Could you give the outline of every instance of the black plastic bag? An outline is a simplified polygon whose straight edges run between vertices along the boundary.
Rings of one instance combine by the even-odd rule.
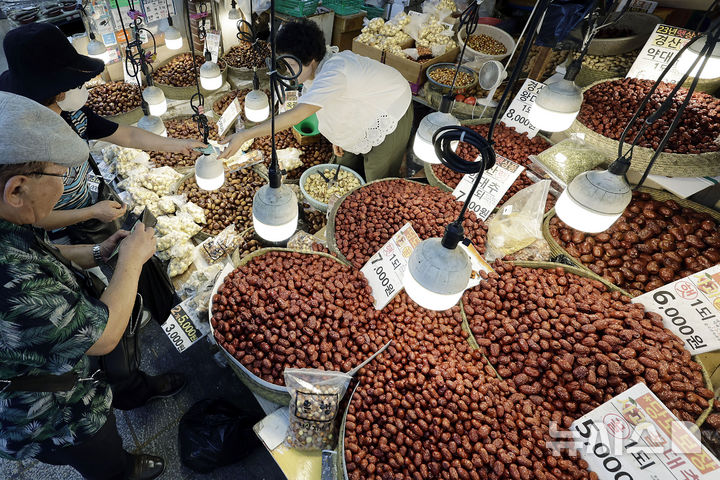
[[[183,415],[178,428],[180,455],[183,464],[194,471],[201,473],[208,473],[219,467],[236,463],[256,448],[262,445],[252,427],[263,418],[257,411],[246,411],[224,399],[206,399],[196,403]]]

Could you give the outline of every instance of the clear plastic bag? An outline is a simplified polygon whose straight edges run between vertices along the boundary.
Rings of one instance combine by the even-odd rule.
[[[284,375],[285,383],[291,397],[289,408],[290,418],[287,441],[290,446],[299,450],[320,450],[335,448],[336,427],[335,420],[339,410],[340,403],[352,378],[349,374],[332,371],[324,371],[312,369],[285,369]]]
[[[537,155],[533,161],[537,163],[552,176],[558,181],[566,185],[570,183],[576,176],[586,171],[591,170],[603,163],[610,161],[609,157],[604,154],[585,142],[583,134],[572,133],[570,137],[558,143]]]
[[[499,210],[493,219],[488,224],[488,229],[485,258],[489,262],[502,258],[526,247],[538,240],[543,238],[542,231],[542,223],[546,201],[550,185],[550,180],[543,180],[522,190],[509,199]]]
[[[240,241],[240,237],[236,230],[235,224],[231,224],[213,238],[209,238],[202,242],[197,248],[198,253],[207,266],[217,263],[224,258],[228,258],[238,246]]]

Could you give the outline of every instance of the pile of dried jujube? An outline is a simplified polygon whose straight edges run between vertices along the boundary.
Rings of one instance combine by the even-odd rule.
[[[252,226],[252,206],[253,198],[258,189],[267,182],[252,169],[243,169],[230,173],[226,173],[225,182],[220,189],[213,191],[202,190],[197,185],[194,176],[190,177],[179,189],[179,193],[187,194],[188,199],[204,209],[207,221],[203,229],[206,234],[217,235],[225,228],[231,224],[236,224],[236,231],[241,232]]]
[[[332,154],[332,144],[321,136],[319,142],[300,146],[296,140],[290,129],[276,132],[275,137],[275,145],[277,150],[288,148],[297,148],[302,151],[301,160],[303,165],[287,172],[287,178],[295,180],[300,178],[304,171],[313,166],[324,163],[328,163]],[[265,164],[269,166],[271,159],[271,154],[272,148],[270,136],[256,138],[251,148],[261,150],[264,156]]]
[[[577,120],[590,129],[604,136],[618,141],[626,126],[653,85],[653,81],[626,78],[598,84],[585,91],[582,106]],[[677,128],[670,138],[664,150],[669,153],[690,154],[718,151],[720,147],[716,141],[720,133],[720,99],[702,92],[695,92],[683,114]],[[674,98],[672,107],[647,129],[639,145],[646,148],[657,149],[660,141],[685,98],[688,90],[681,87]],[[644,119],[656,110],[674,88],[673,84],[661,83],[656,89],[641,115],[626,136],[626,141],[631,142],[643,124]]]
[[[411,222],[414,229],[421,239],[436,237],[441,238],[447,225],[456,219],[462,206],[452,195],[437,188],[406,180],[392,179],[369,184],[356,190],[346,197],[335,216],[335,240],[340,251],[355,267],[360,268],[407,222]],[[470,238],[479,252],[484,253],[487,228],[473,213],[468,211],[463,222],[466,237]]]
[[[530,164],[529,155],[537,155],[551,146],[546,140],[539,136],[529,139],[526,133],[518,134],[514,128],[498,123],[493,134],[494,148],[497,154],[525,167]],[[452,170],[441,164],[431,166],[435,175],[441,182],[454,190],[464,175]],[[499,207],[516,193],[525,188],[532,185],[533,181],[528,177],[524,171],[510,187],[498,204]],[[479,154],[476,148],[466,143],[459,143],[456,153],[467,161],[475,161]],[[467,126],[486,137],[490,128],[487,124]],[[551,209],[556,199],[549,194],[546,206],[546,211]]]
[[[658,201],[645,192],[634,192],[632,202],[614,225],[604,232],[597,234],[588,234],[571,229],[556,216],[551,220],[549,230],[553,238],[573,257],[594,272],[633,295],[639,295],[681,278],[711,267],[720,262],[720,228],[711,215],[680,206],[674,200]]]
[[[117,81],[99,85],[90,89],[88,99],[86,104],[95,113],[102,116],[112,116],[122,114],[141,106],[142,98],[138,86],[124,82]]]
[[[239,44],[232,47],[221,57],[229,66],[237,68],[261,68],[265,66],[265,59],[270,56],[271,52],[269,43],[259,39],[255,47],[248,42],[242,41]]]
[[[166,64],[154,71],[153,77],[156,82],[165,85],[180,87],[186,87],[195,85],[195,80],[196,76],[193,72],[199,72],[200,66],[206,61],[203,55],[195,55],[195,63],[193,63],[193,59],[189,53],[184,53],[175,57]],[[222,71],[226,66],[224,61],[220,58],[218,65]]]
[[[373,308],[371,290],[366,279],[360,272],[323,255],[273,251],[252,259],[229,274],[213,299],[212,323],[218,343],[258,377],[278,385],[284,385],[283,372],[285,368],[312,368],[349,371],[381,347],[380,336],[376,332],[381,328],[380,313]]]
[[[617,292],[610,293],[601,282],[566,272],[561,268],[550,270],[528,268],[495,263],[496,274],[491,274],[475,288],[465,293],[463,303],[472,332],[486,355],[501,377],[513,380],[519,391],[529,396],[533,402],[553,412],[553,419],[566,428],[577,418],[639,382],[644,382],[680,420],[694,422],[707,407],[714,393],[705,387],[701,366],[692,360],[682,341],[664,327],[660,315],[644,311],[643,305],[630,303],[630,299]]]
[[[184,167],[189,167],[194,166],[195,161],[201,154],[196,151],[192,151],[189,155],[181,153],[149,151],[151,161],[157,166]],[[190,117],[185,119],[172,119],[164,121],[167,132],[169,138],[181,138],[202,140],[202,136],[199,131],[197,123]],[[208,119],[209,133],[208,139],[219,140],[217,125],[214,121]]]

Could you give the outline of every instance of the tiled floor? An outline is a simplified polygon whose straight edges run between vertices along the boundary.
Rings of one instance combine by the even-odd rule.
[[[128,412],[116,411],[118,428],[125,447],[128,451],[162,455],[166,460],[166,471],[161,478],[169,480],[206,479],[280,480],[285,478],[267,451],[262,446],[236,464],[218,469],[207,475],[197,474],[181,464],[178,451],[178,424],[182,415],[195,403],[205,398],[222,397],[260,413],[260,408],[252,394],[234,375],[228,367],[222,367],[214,360],[209,343],[203,340],[181,354],[169,342],[156,322],[151,322],[142,332],[143,358],[143,370],[151,374],[155,374],[171,370],[185,373],[188,377],[188,384],[184,391],[172,398],[157,401],[147,406]],[[0,460],[0,480],[80,480],[81,476],[71,468],[51,466],[34,461],[16,462]]]

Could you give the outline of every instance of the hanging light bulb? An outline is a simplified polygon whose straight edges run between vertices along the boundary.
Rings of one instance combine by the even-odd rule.
[[[414,139],[413,148],[413,154],[423,162],[433,164],[441,163],[436,154],[432,141],[433,136],[438,129],[445,126],[460,126],[460,121],[449,113],[452,103],[451,97],[443,96],[439,111],[430,113],[422,119],[419,125]],[[458,146],[454,143],[453,148]]]
[[[231,7],[228,12],[228,19],[231,20],[236,21],[240,19],[241,18],[240,11],[236,8],[237,4],[235,0],[232,0],[231,5]]]
[[[705,66],[701,71],[699,71],[702,66],[703,60],[701,58],[689,74],[689,76],[704,79],[716,78],[720,77],[720,43],[716,43],[711,52],[709,52],[709,57]],[[683,52],[678,60],[677,69],[679,72],[684,73],[690,70],[695,60],[699,57],[708,40],[708,36],[704,36],[693,43]]]
[[[589,233],[597,233],[607,230],[623,213],[632,198],[632,191],[624,176],[629,167],[629,161],[619,159],[614,162],[604,171],[589,171],[575,177],[558,199],[555,207],[558,217],[572,228]]]
[[[224,183],[225,178],[224,169],[224,163],[222,159],[218,159],[218,155],[214,153],[209,155],[202,155],[195,161],[195,176],[196,182],[199,188],[204,190],[213,191],[219,189]]]
[[[244,111],[246,119],[252,122],[261,122],[268,118],[270,114],[269,102],[268,97],[264,92],[259,89],[259,80],[256,71],[253,78],[253,89],[246,95],[244,105]]]
[[[168,49],[173,50],[179,50],[183,45],[183,39],[179,31],[175,27],[170,24],[164,31],[165,39],[165,43]]]
[[[106,61],[107,53],[107,49],[103,42],[98,41],[92,33],[91,33],[89,42],[87,48],[88,56]]]
[[[270,242],[281,242],[290,238],[297,229],[298,215],[298,202],[295,193],[286,184],[276,187],[266,184],[258,190],[253,199],[253,225],[256,232],[261,238]]]
[[[579,113],[583,98],[582,92],[573,81],[564,78],[548,85],[540,91],[529,113],[529,121],[539,129],[544,131],[557,132],[568,130]]]
[[[414,302],[427,309],[439,311],[446,310],[457,304],[468,284],[472,270],[472,264],[467,254],[458,245],[464,235],[461,223],[454,222],[447,226],[443,239],[433,238],[423,241],[415,248],[408,261],[408,267],[405,272],[403,280],[403,286],[410,297]]]
[[[145,114],[137,123],[137,127],[143,129],[161,136],[167,137],[167,131],[162,121],[159,117]]]
[[[142,95],[143,99],[147,102],[150,115],[159,117],[167,111],[167,102],[163,91],[159,88],[155,86],[148,86],[143,90]]]
[[[222,85],[222,73],[217,63],[207,60],[200,68],[200,80],[202,88],[209,91],[213,91],[219,89]]]

